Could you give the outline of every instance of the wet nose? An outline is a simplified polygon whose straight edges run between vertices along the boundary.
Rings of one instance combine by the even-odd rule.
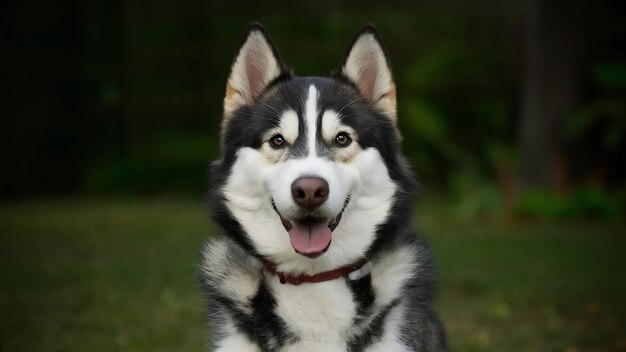
[[[300,206],[307,209],[311,209],[319,206],[327,200],[329,192],[329,188],[328,184],[324,179],[317,177],[301,177],[294,181],[291,186],[291,191],[294,201]]]

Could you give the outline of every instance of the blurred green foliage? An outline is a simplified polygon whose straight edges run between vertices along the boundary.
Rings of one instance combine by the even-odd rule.
[[[612,197],[596,187],[587,186],[577,189],[574,194],[567,196],[559,195],[544,191],[528,191],[521,195],[516,204],[516,211],[519,216],[527,218],[535,218],[557,220],[571,220],[587,218],[595,218],[607,220],[614,220],[621,219],[624,213],[623,207],[626,203],[623,195],[614,196]]]
[[[497,219],[505,216],[505,212],[504,201],[496,185],[492,182],[488,182],[476,173],[467,171],[468,172],[456,174],[452,179],[449,186],[450,208],[450,212],[452,216],[466,221],[473,219]]]
[[[135,155],[125,156],[115,156],[104,159],[98,159],[86,174],[83,187],[85,191],[95,193],[117,193],[136,194],[160,192],[167,189],[171,192],[198,193],[206,192],[208,188],[208,181],[209,161],[206,155],[216,155],[215,144],[203,135],[194,135],[190,133],[173,132],[145,144]]]
[[[574,142],[584,138],[587,134],[592,133],[594,128],[600,131],[595,131],[598,138],[595,143],[595,147],[606,153],[620,151],[620,147],[626,142],[626,103],[617,99],[606,98],[586,105],[565,122],[564,127],[566,137]]]
[[[596,64],[594,68],[594,77],[598,84],[604,87],[611,89],[619,89],[623,90],[626,89],[626,62],[601,62]]]

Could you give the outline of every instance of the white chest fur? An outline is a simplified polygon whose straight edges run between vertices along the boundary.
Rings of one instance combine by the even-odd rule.
[[[341,279],[312,284],[306,283],[297,286],[280,283],[278,277],[267,277],[270,289],[274,295],[277,304],[275,312],[285,323],[294,334],[300,337],[299,342],[285,347],[283,351],[300,351],[304,352],[311,351],[345,351],[345,345],[349,331],[352,326],[356,313],[356,306],[352,294],[345,281]]]
[[[375,261],[348,275],[347,280],[357,280],[370,274],[372,290],[375,298],[365,316],[357,317],[358,303],[345,278],[316,283],[304,283],[300,285],[281,284],[278,276],[268,273],[261,269],[261,263],[226,241],[213,241],[206,246],[203,267],[204,279],[215,291],[217,295],[234,300],[234,307],[253,320],[257,314],[264,314],[262,310],[256,312],[252,300],[264,279],[268,292],[260,294],[269,294],[274,300],[273,312],[284,325],[284,330],[265,341],[270,350],[276,349],[282,338],[288,338],[276,352],[295,352],[348,351],[347,341],[361,338],[374,318],[393,302],[399,303],[389,311],[380,327],[382,334],[377,336],[364,350],[368,352],[399,351],[409,351],[402,340],[401,325],[405,318],[404,313],[407,309],[401,295],[404,286],[421,270],[416,260],[419,249],[412,246],[406,246],[387,252]],[[235,317],[227,313],[218,322],[219,330],[216,336],[216,352],[258,352],[262,349],[235,324]],[[250,326],[253,330],[262,326]]]

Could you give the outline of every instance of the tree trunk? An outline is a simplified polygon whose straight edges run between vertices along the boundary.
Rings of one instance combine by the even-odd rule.
[[[579,73],[577,69],[580,50],[580,37],[576,23],[577,14],[575,3],[558,0],[545,1],[533,0],[527,21],[526,38],[523,61],[522,91],[519,132],[519,143],[521,158],[519,181],[521,190],[538,189],[567,192],[569,187],[569,177],[562,136],[562,122],[566,114],[574,107],[578,89]]]

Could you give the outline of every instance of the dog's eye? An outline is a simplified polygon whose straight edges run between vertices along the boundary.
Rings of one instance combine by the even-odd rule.
[[[351,142],[352,140],[346,132],[340,132],[336,137],[336,141],[339,146],[344,147],[348,146]]]
[[[284,146],[285,142],[285,140],[283,136],[279,134],[278,134],[271,137],[270,142],[272,147],[275,148],[280,148]]]

